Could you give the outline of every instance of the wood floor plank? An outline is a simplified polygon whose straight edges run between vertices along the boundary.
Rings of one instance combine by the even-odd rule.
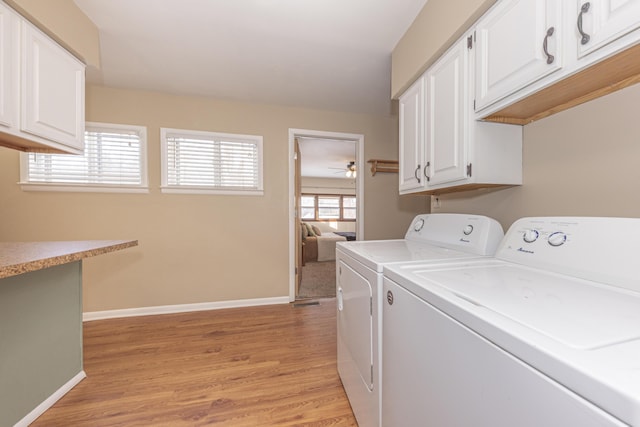
[[[299,307],[280,305],[94,321],[84,324],[84,366],[87,377],[31,425],[35,427],[44,426],[203,426],[212,425],[241,427],[272,426],[357,426],[336,370],[336,344],[335,299],[324,299],[319,304]]]

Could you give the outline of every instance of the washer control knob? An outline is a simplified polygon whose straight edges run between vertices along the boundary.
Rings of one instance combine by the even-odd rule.
[[[537,230],[533,229],[528,229],[530,230],[526,230],[523,236],[523,240],[528,243],[532,243],[536,241],[537,240],[539,236],[539,232]]]
[[[414,225],[414,231],[419,232],[423,227],[425,222],[423,218],[419,218]]]
[[[463,228],[463,232],[465,235],[469,235],[473,232],[473,228],[474,229],[472,225],[468,225]]]
[[[566,241],[567,237],[565,233],[559,232],[555,232],[551,234],[550,234],[548,238],[548,242],[550,245],[555,247],[563,245]]]

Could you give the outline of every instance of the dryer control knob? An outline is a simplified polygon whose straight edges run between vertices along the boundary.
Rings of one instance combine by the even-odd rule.
[[[539,236],[539,232],[534,229],[530,229],[525,231],[523,236],[523,240],[528,243],[532,243],[536,241],[537,240]]]
[[[474,229],[472,225],[468,225],[463,228],[463,233],[466,235],[470,235],[473,231]]]
[[[548,238],[548,242],[550,245],[555,247],[563,245],[566,241],[567,237],[565,233],[559,232],[555,232],[551,234],[550,234]]]
[[[423,227],[425,222],[424,219],[420,218],[421,219],[418,219],[414,225],[413,229],[417,232],[421,230]]]

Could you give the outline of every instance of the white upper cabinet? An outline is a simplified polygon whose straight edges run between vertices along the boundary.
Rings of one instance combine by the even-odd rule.
[[[577,17],[577,30],[579,34],[577,39],[578,51],[578,57],[582,57],[600,48],[634,30],[640,28],[640,0],[596,0],[586,1],[582,0],[578,2]]]
[[[27,151],[57,152],[79,154],[84,151],[84,141],[85,67],[82,62],[2,2],[0,2],[0,145]]]
[[[22,38],[23,47],[22,92],[22,131],[80,150],[84,149],[84,88],[85,68],[83,64],[43,33],[30,25],[23,25]]]
[[[563,29],[561,20],[562,2],[557,0],[502,0],[484,16],[480,19],[476,26],[476,110],[480,110],[508,95],[514,91],[558,70],[562,67],[563,58],[560,40]]]
[[[478,122],[473,119],[473,38],[468,33],[434,63],[426,72],[400,99],[400,193],[438,194],[482,188],[509,185],[518,185],[522,183],[522,126]],[[420,93],[425,94],[424,113],[420,114]],[[421,131],[427,136],[421,138]]]
[[[469,126],[467,110],[469,105],[469,50],[464,38],[442,57],[427,71],[426,78],[426,156],[427,160],[423,169],[427,185],[432,186],[467,178],[467,157],[468,131]]]
[[[640,51],[640,0],[500,0],[476,23],[477,50],[475,119],[505,123],[526,124],[635,83],[640,72],[640,63],[637,59]]]
[[[424,165],[424,78],[420,77],[399,99],[399,188],[400,194],[410,193],[423,190],[426,184],[425,180],[422,176],[422,169]]]
[[[17,75],[18,68],[14,66],[17,61],[14,35],[19,24],[18,17],[7,7],[0,2],[0,125],[9,128],[16,126],[17,109],[16,105],[17,97],[17,91],[14,82]]]

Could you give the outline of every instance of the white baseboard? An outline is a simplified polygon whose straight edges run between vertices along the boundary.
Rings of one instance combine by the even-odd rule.
[[[89,321],[115,318],[165,314],[187,312],[202,311],[229,308],[248,307],[255,306],[279,304],[288,304],[290,301],[287,295],[282,297],[277,297],[254,299],[249,299],[226,301],[203,303],[157,306],[115,310],[88,312],[83,313],[83,321]]]
[[[22,419],[15,424],[14,427],[26,427],[28,426],[53,405],[76,385],[86,377],[85,371],[81,371],[61,387],[48,398],[40,404]]]

